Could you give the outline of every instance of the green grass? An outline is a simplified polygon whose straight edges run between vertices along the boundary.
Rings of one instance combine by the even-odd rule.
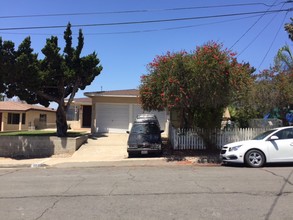
[[[5,132],[0,132],[0,136],[57,136],[57,135],[56,131],[38,130],[33,130],[31,131],[23,131]],[[86,132],[78,132],[68,131],[68,137],[77,137],[86,134]]]

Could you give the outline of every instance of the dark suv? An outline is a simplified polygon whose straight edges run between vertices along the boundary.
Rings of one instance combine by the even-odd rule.
[[[136,123],[137,122],[144,122],[148,121],[149,122],[153,122],[157,123],[157,124],[160,128],[160,124],[155,114],[138,114],[134,122]]]
[[[162,146],[161,134],[164,130],[160,130],[160,128],[156,122],[152,121],[144,121],[142,122],[134,122],[130,132],[128,130],[129,135],[127,145],[128,145],[127,150],[129,157],[131,157],[135,155],[144,155],[152,153],[161,154],[162,150],[161,144]]]

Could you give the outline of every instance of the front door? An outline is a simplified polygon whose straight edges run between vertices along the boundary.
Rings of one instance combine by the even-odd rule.
[[[83,112],[82,119],[83,119],[82,123],[82,127],[91,127],[91,121],[92,107],[90,106],[83,106]]]

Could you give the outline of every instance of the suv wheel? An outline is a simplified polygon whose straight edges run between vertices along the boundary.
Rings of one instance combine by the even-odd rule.
[[[135,153],[132,153],[128,152],[128,158],[133,158],[135,155]]]

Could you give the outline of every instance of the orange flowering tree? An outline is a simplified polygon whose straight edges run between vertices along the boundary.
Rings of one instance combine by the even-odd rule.
[[[161,110],[168,109],[170,112],[174,110],[180,113],[181,119],[181,127],[215,128],[220,126],[224,109],[232,102],[242,97],[249,88],[253,81],[251,76],[254,70],[248,63],[239,63],[235,57],[237,55],[228,49],[223,49],[223,45],[215,42],[209,42],[201,46],[196,48],[196,50],[190,53],[183,51],[171,53],[169,52],[164,55],[156,57],[148,66],[148,74],[141,76],[140,94],[140,98],[143,109],[148,110]]]

